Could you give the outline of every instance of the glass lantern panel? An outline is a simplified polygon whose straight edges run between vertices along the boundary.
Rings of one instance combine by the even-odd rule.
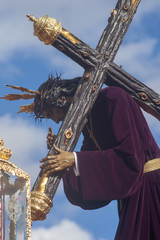
[[[26,181],[24,178],[15,176],[7,172],[2,171],[1,173],[0,186],[0,220],[0,239],[5,240],[27,240],[27,208],[26,187]]]

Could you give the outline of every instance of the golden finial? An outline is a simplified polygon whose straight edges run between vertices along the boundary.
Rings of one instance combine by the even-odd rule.
[[[47,15],[44,16],[36,19],[35,17],[28,14],[27,15],[28,19],[33,22],[34,28],[34,35],[36,36],[43,42],[47,45],[51,45],[58,37],[61,32],[62,28],[62,27],[61,23],[56,21],[56,19],[52,18],[51,18]]]
[[[1,138],[0,140],[0,160],[7,160],[11,157],[12,153],[10,149],[8,148],[6,148],[2,145],[4,145],[4,142]]]
[[[28,14],[26,16],[30,19],[28,20],[35,22],[36,20],[36,18],[35,17]]]
[[[4,142],[1,138],[0,140],[0,146],[3,146],[4,144]]]

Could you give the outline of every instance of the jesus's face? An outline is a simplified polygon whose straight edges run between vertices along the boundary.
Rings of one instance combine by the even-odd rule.
[[[54,122],[59,123],[59,122],[64,120],[65,114],[65,112],[63,108],[61,108],[54,106],[55,107],[51,107],[43,111],[42,114],[45,118],[50,119],[52,119]]]

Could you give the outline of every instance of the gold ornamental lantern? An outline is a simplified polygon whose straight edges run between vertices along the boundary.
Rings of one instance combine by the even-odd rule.
[[[13,164],[8,161],[12,154],[10,149],[3,147],[4,143],[2,139],[0,139],[0,240],[31,240],[31,212],[30,208],[31,204],[30,190],[30,176],[22,170]]]

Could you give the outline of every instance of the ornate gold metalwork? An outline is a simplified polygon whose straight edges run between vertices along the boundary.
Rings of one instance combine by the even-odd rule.
[[[10,149],[8,148],[6,148],[2,145],[4,145],[4,142],[1,138],[0,140],[0,160],[7,160],[11,157],[12,153]]]
[[[138,1],[139,0],[132,0],[132,4],[127,18],[124,17],[122,20],[122,22],[126,22],[132,14],[136,5]],[[128,6],[126,5],[124,5],[124,10],[127,11],[128,10]]]
[[[13,164],[8,161],[0,159],[0,169],[4,171],[4,172],[8,172],[13,175],[17,175],[15,176],[20,177],[24,179],[25,179],[26,183],[26,193],[27,209],[27,239],[30,240],[31,240],[31,207],[30,209],[31,204],[30,189],[30,176],[25,172],[17,167]]]
[[[128,18],[130,17],[133,11],[135,6],[138,1],[139,0],[133,0],[132,3],[131,7]]]
[[[9,101],[13,101],[21,99],[23,99],[27,100],[35,98],[35,95],[33,94],[10,94],[6,95],[4,97],[0,97],[0,99],[4,99]]]
[[[124,10],[127,11],[128,9],[128,5],[124,5]]]
[[[32,221],[44,220],[46,219],[46,215],[50,212],[50,208],[51,209],[53,205],[52,201],[45,193],[45,187],[47,183],[48,180],[48,176],[46,175],[42,175],[42,177],[37,190],[32,192],[31,193],[31,215]]]
[[[3,147],[4,143],[4,142],[1,138],[0,141],[0,171],[8,172],[14,176],[15,174],[18,178],[22,178],[25,180],[26,184],[25,183],[26,188],[26,192],[27,210],[27,240],[31,240],[31,204],[30,187],[30,176],[25,172],[13,164],[8,161],[7,161],[11,156],[12,153],[10,149]]]
[[[42,41],[45,43],[43,44],[49,45],[53,44],[53,43],[58,37],[62,30],[62,26],[61,23],[56,21],[56,19],[52,18],[51,18],[47,15],[44,16],[37,19],[34,17],[27,14],[27,16],[30,20],[34,22],[34,35],[38,37],[40,41]]]
[[[3,146],[4,144],[4,142],[1,138],[0,140],[0,146]]]
[[[24,92],[26,92],[29,94],[10,94],[3,96],[5,97],[0,97],[0,99],[3,99],[11,101],[13,100],[26,99],[31,99],[35,98],[36,94],[40,94],[40,92],[38,91],[31,90],[23,87],[7,85],[6,86],[11,88],[14,89]],[[18,113],[23,113],[21,112],[30,113],[32,114],[34,111],[34,103],[27,105],[23,105],[19,107],[19,109]]]
[[[36,95],[37,94],[41,94],[39,93],[41,92],[32,90],[22,87],[18,86],[6,85],[8,84],[4,85],[12,89],[18,90],[22,92],[24,92],[31,93]]]
[[[23,112],[32,114],[34,111],[34,105],[35,107],[34,103],[32,103],[28,105],[23,105],[19,107],[19,109],[18,113],[23,113]]]
[[[45,187],[48,181],[48,176],[47,176],[44,174],[43,173],[41,180],[41,181],[37,190],[39,192],[44,193],[45,191]]]
[[[70,127],[69,129],[65,131],[65,135],[67,139],[70,139],[72,137],[73,133]]]
[[[105,54],[105,58],[107,61],[110,55],[109,52],[106,52]]]
[[[74,36],[68,31],[62,28],[61,34],[63,35],[68,39],[74,44],[76,44],[80,43],[80,40],[78,39]]]
[[[46,218],[46,216],[49,212],[53,205],[52,201],[46,194],[39,191],[34,191],[32,192],[31,193],[31,213],[32,221],[43,220],[47,219]]]
[[[142,92],[139,93],[139,94],[142,100],[145,101],[149,98],[148,97],[146,93]]]
[[[93,85],[92,88],[93,91],[96,91],[97,87],[97,85]]]
[[[159,100],[155,100],[155,103],[158,105],[160,105],[160,101]]]
[[[56,21],[56,19],[52,18],[51,18],[47,15],[44,16],[37,19],[35,17],[31,16],[28,14],[27,16],[30,20],[34,22],[34,35],[36,36],[47,45],[51,45],[59,36],[61,34],[71,41],[71,42],[75,44],[80,42],[81,41],[74,36],[68,31],[62,28],[62,27],[61,23]]]
[[[160,169],[160,158],[156,159],[154,159],[147,162],[144,166],[144,173],[150,172],[153,171]]]
[[[0,169],[6,172],[8,172],[13,175],[16,175],[18,177],[22,177],[26,182],[26,191],[27,207],[27,239],[30,240],[31,240],[31,211],[30,207],[31,205],[30,188],[30,176],[25,172],[17,167],[13,164],[8,161],[0,159]]]

